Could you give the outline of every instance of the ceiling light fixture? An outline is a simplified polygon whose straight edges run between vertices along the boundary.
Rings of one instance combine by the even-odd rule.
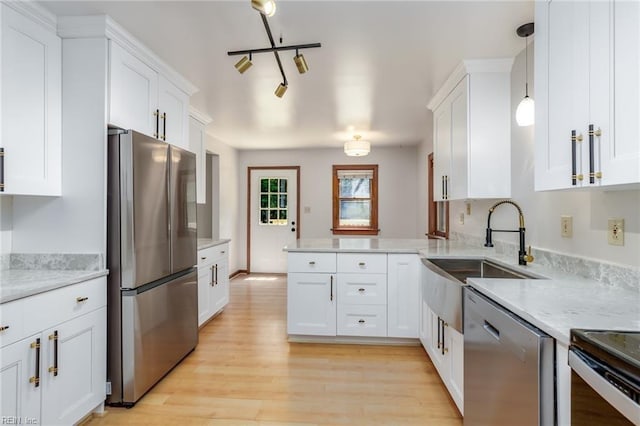
[[[267,16],[272,16],[275,12],[275,2],[272,0],[252,0],[252,7],[259,11],[266,32],[270,42],[271,47],[266,48],[250,49],[226,52],[229,56],[240,55],[249,55],[249,59],[245,56],[235,64],[235,68],[242,74],[252,65],[251,60],[251,54],[273,52],[283,80],[276,90],[275,95],[280,98],[284,95],[288,87],[288,82],[278,52],[288,50],[295,50],[296,54],[294,57],[294,61],[300,74],[306,73],[309,69],[308,65],[303,55],[299,53],[299,50],[313,48],[317,48],[321,47],[321,43],[316,43],[282,46],[276,47],[269,24],[268,25]]]
[[[528,126],[534,124],[535,118],[535,106],[534,101],[528,94],[528,45],[527,38],[534,33],[534,23],[530,22],[522,25],[516,29],[517,35],[525,39],[525,96],[520,102],[516,110],[516,121],[519,126]]]
[[[370,142],[362,140],[360,135],[354,135],[353,140],[345,142],[344,147],[344,151],[347,156],[365,156],[369,154],[370,150]]]
[[[267,16],[271,17],[275,14],[276,10],[276,5],[274,0],[251,0],[251,4],[254,9]]]

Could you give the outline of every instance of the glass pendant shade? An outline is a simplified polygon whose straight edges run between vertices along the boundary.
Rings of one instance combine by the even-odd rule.
[[[535,118],[535,107],[534,100],[527,95],[522,99],[517,108],[516,113],[516,121],[519,126],[528,126],[534,124]]]
[[[361,140],[359,136],[355,136],[353,140],[345,142],[344,147],[344,151],[347,156],[365,156],[369,154],[370,150],[370,142]]]

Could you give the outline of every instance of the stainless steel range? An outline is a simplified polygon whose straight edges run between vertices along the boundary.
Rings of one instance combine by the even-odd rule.
[[[569,364],[572,369],[571,396],[571,411],[572,425],[640,425],[640,331],[618,331],[573,329],[571,333],[571,341],[569,356]]]

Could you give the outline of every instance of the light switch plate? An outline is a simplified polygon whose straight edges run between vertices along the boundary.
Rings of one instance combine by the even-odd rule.
[[[609,219],[608,222],[608,233],[607,231],[608,243],[612,245],[624,246],[624,219],[618,218],[614,219]]]
[[[565,215],[561,215],[561,236],[565,238],[571,238],[572,236],[572,216]]]

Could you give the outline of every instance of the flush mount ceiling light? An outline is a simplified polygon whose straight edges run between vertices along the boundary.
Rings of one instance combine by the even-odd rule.
[[[275,13],[276,8],[274,0],[252,0],[251,3],[253,8],[259,12],[266,32],[272,47],[266,48],[250,49],[226,52],[229,56],[240,55],[245,55],[242,59],[235,64],[235,68],[242,74],[252,65],[251,58],[254,53],[262,53],[273,52],[282,77],[282,81],[275,90],[275,96],[282,98],[288,87],[288,81],[284,72],[278,51],[295,50],[296,54],[293,59],[300,74],[306,73],[309,69],[308,65],[303,55],[299,53],[299,50],[311,48],[317,48],[321,47],[321,43],[315,43],[295,45],[283,46],[276,47],[267,18],[271,16]],[[280,41],[282,42],[282,36]],[[248,59],[246,55],[249,55]]]
[[[520,102],[516,110],[516,121],[519,126],[528,126],[534,124],[535,116],[535,108],[534,101],[528,94],[528,42],[527,38],[534,33],[534,23],[530,22],[522,25],[517,30],[517,35],[525,39],[525,96]]]
[[[365,156],[369,154],[370,150],[370,142],[361,140],[361,135],[354,135],[353,140],[345,142],[344,147],[344,151],[347,156]]]

